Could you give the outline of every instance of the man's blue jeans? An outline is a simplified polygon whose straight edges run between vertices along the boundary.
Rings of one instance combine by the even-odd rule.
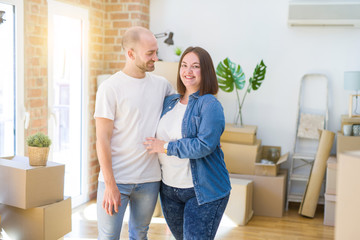
[[[147,239],[147,234],[158,196],[160,184],[160,182],[154,182],[139,184],[117,184],[119,190],[121,194],[121,206],[119,209],[118,213],[113,212],[113,216],[108,215],[102,207],[102,204],[105,188],[104,182],[98,182],[97,205],[98,236],[98,240],[119,240],[125,211],[128,204],[130,202],[129,236],[129,239],[133,239],[140,240]]]
[[[199,205],[196,198],[194,188],[185,188],[187,189],[174,188],[161,183],[160,195],[163,213],[167,223],[172,233],[177,240],[207,240],[214,239],[222,217],[229,199],[229,195],[221,199],[212,202]]]

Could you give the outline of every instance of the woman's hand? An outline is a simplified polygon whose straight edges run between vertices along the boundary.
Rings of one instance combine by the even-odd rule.
[[[146,148],[149,152],[150,153],[165,153],[164,145],[166,142],[153,137],[146,138],[146,140],[143,144],[147,147]]]

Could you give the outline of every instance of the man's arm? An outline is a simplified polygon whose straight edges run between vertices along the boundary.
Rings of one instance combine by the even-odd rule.
[[[104,177],[105,185],[105,189],[102,206],[105,210],[107,214],[112,215],[113,211],[118,212],[118,206],[121,205],[121,195],[117,187],[114,176],[112,167],[111,148],[111,139],[113,131],[114,125],[114,121],[109,119],[96,117],[96,146],[98,158],[102,173]]]

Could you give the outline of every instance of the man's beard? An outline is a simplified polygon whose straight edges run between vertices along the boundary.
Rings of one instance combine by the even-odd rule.
[[[154,61],[149,61],[147,62],[141,62],[140,64],[136,64],[136,66],[144,72],[150,72],[154,71],[155,67],[154,65]],[[150,63],[152,63],[152,66],[150,67],[147,65]]]

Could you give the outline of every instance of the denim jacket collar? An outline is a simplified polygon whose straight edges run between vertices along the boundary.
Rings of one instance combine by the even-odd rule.
[[[198,99],[200,96],[200,90],[190,95],[189,98],[191,97],[194,98]],[[180,94],[176,94],[176,98],[175,96],[174,100],[180,100],[181,96]]]

